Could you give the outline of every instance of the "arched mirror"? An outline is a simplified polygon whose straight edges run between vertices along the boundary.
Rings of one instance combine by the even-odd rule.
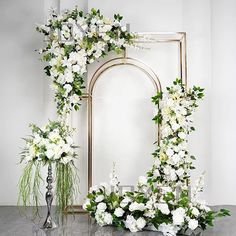
[[[151,103],[151,97],[161,90],[160,83],[157,76],[148,66],[137,60],[130,58],[116,58],[102,65],[94,74],[90,82],[89,89],[90,98],[89,103],[89,158],[88,162],[89,168],[89,186],[107,181],[114,161],[121,185],[134,185],[139,175],[143,175],[153,163],[151,154],[154,149],[153,144],[158,138],[158,129],[152,120],[157,108]]]

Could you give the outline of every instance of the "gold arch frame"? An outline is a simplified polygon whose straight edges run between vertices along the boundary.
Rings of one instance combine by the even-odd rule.
[[[93,162],[93,104],[92,106],[93,100],[93,93],[94,87],[96,83],[99,79],[102,74],[111,69],[115,67],[125,65],[129,65],[134,67],[137,68],[145,73],[148,77],[152,83],[154,87],[157,92],[161,91],[161,85],[158,77],[154,71],[148,66],[142,62],[136,59],[128,57],[118,57],[120,58],[115,58],[108,61],[103,64],[96,70],[91,79],[89,84],[88,95],[89,93],[88,104],[88,189],[92,186],[92,182]],[[158,127],[157,135],[158,139],[158,143],[160,138],[159,136],[160,132],[159,131],[159,125]]]
[[[136,34],[142,37],[136,41],[137,44],[148,43],[176,43],[178,47],[179,55],[179,63],[180,77],[182,81],[186,88],[187,86],[187,44],[186,33],[184,32],[140,32]],[[84,100],[85,98],[88,103],[88,140],[92,138],[92,134],[89,130],[89,125],[91,121],[92,123],[92,118],[89,114],[91,114],[92,111],[90,106],[92,101],[92,88],[90,84],[90,88],[87,93],[86,91],[82,97]],[[83,213],[87,211],[83,210],[81,205],[73,205],[75,206],[66,207],[65,212],[66,213],[70,213],[72,212]],[[91,161],[89,164],[88,162],[88,190],[91,185],[92,181],[92,176],[89,176],[89,173],[91,173],[92,169],[90,169],[90,165],[92,165]],[[88,161],[89,163],[89,158],[91,158],[92,151],[91,146],[92,148],[92,143],[91,141],[89,145],[88,143]],[[127,53],[125,52],[123,57],[119,59],[123,62],[129,57],[127,57]],[[100,71],[99,67],[95,73]],[[147,39],[144,38],[146,37]]]

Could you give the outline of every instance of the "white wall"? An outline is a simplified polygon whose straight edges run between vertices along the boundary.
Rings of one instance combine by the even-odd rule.
[[[234,11],[236,4],[235,0],[149,0],[143,1],[131,0],[127,1],[123,0],[93,0],[69,1],[61,0],[61,9],[72,8],[75,3],[85,10],[93,7],[98,8],[106,15],[111,17],[115,12],[124,15],[125,23],[131,23],[131,31],[187,31],[188,57],[188,78],[189,84],[197,84],[206,88],[206,97],[195,117],[196,132],[191,136],[190,145],[191,152],[197,156],[197,170],[194,174],[193,179],[205,169],[208,173],[206,180],[207,184],[207,190],[204,197],[212,204],[236,204],[235,168],[236,164],[234,157],[234,134],[236,130],[234,123],[236,111],[233,102],[235,98],[234,91],[236,73],[234,63],[236,52],[235,42],[236,36],[235,25],[236,21]],[[0,138],[1,161],[0,170],[0,205],[15,205],[17,198],[17,184],[21,171],[20,165],[16,165],[19,159],[19,147],[24,143],[19,139],[28,134],[27,123],[32,122],[43,124],[47,118],[55,117],[55,112],[51,94],[48,88],[48,82],[44,79],[43,66],[34,50],[42,45],[42,38],[34,30],[35,22],[42,22],[49,6],[58,6],[58,0],[42,1],[25,1],[1,0],[0,5],[1,30],[0,48],[2,56],[0,58],[2,84],[0,89],[1,117],[0,129],[1,133]],[[82,145],[82,153],[79,165],[82,190],[86,185],[86,172],[87,168],[86,155],[86,145],[85,140],[81,138],[82,132],[76,137]],[[81,129],[85,130],[86,105],[82,116],[74,115],[73,123]]]
[[[236,0],[213,0],[212,3],[212,90],[211,113],[211,163],[210,167],[211,173],[211,198],[214,204],[231,203],[236,204],[236,156],[235,154],[236,140],[235,136],[236,132],[236,107],[235,103],[236,99],[236,42],[236,16],[235,12],[236,8]]]
[[[0,59],[1,71],[0,76],[1,80],[0,93],[0,104],[1,110],[0,121],[0,150],[1,154],[0,171],[0,205],[15,205],[17,201],[17,196],[18,190],[17,186],[19,177],[21,173],[21,167],[19,164],[19,157],[20,149],[23,145],[21,138],[29,134],[28,124],[31,122],[41,123],[43,118],[44,104],[43,90],[44,86],[42,66],[37,54],[34,50],[38,48],[41,43],[42,38],[35,31],[35,22],[39,22],[43,20],[43,5],[42,1],[19,0],[18,1],[8,0],[0,0],[0,29],[1,35],[0,42],[0,50],[1,54]]]

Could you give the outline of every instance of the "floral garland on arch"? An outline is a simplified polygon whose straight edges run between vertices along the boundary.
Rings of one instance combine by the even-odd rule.
[[[85,13],[77,8],[71,11],[66,11],[61,14],[52,11],[49,18],[45,24],[36,26],[36,30],[45,36],[45,47],[39,50],[43,61],[47,63],[44,69],[46,74],[53,82],[52,87],[55,92],[55,100],[57,107],[58,120],[51,121],[42,128],[35,125],[30,125],[33,134],[30,137],[25,139],[26,144],[21,156],[21,162],[25,164],[19,184],[19,193],[18,204],[24,206],[31,205],[36,206],[37,213],[41,195],[40,188],[42,181],[41,172],[42,166],[54,164],[56,173],[56,204],[61,211],[65,210],[65,206],[73,205],[78,193],[78,171],[74,163],[76,157],[77,159],[76,148],[73,142],[72,135],[73,131],[67,123],[67,117],[73,109],[78,110],[80,106],[80,101],[83,94],[84,84],[84,77],[87,71],[87,65],[92,63],[100,58],[105,56],[109,52],[114,51],[120,54],[126,47],[134,45],[135,35],[127,31],[126,27],[121,25],[122,16],[115,14],[112,20],[105,17],[101,14],[99,10],[92,9],[89,13]]]
[[[198,105],[198,101],[203,97],[203,89],[199,87],[194,87],[188,90],[182,85],[181,80],[177,79],[171,87],[168,87],[166,93],[158,93],[153,99],[154,104],[159,106],[158,114],[152,119],[161,126],[161,142],[153,154],[154,158],[154,164],[146,176],[139,177],[137,187],[134,192],[127,192],[123,194],[119,192],[119,181],[113,169],[110,184],[104,183],[92,187],[83,206],[97,222],[100,226],[113,225],[119,228],[129,229],[132,233],[145,229],[149,229],[161,231],[166,236],[174,236],[178,233],[190,234],[201,230],[205,230],[207,226],[212,226],[215,218],[230,215],[228,210],[222,209],[218,212],[213,211],[207,206],[205,202],[199,199],[199,194],[203,189],[203,176],[200,177],[191,192],[189,188],[190,180],[190,170],[194,169],[193,162],[195,158],[188,153],[187,148],[187,135],[194,130],[192,123],[192,115]]]
[[[46,47],[40,50],[43,55],[42,59],[50,64],[44,68],[47,75],[52,79],[55,92],[55,100],[57,104],[57,110],[59,115],[64,115],[73,109],[78,110],[80,105],[80,98],[83,93],[84,85],[84,76],[87,71],[87,65],[92,63],[102,57],[106,56],[108,52],[113,51],[120,53],[128,46],[134,45],[135,35],[127,31],[126,27],[121,25],[122,16],[115,14],[113,20],[107,18],[100,14],[100,10],[93,9],[88,13],[86,14],[77,8],[71,11],[66,11],[61,16],[53,12],[48,20],[46,24],[37,26],[38,32],[43,33],[47,38]]]

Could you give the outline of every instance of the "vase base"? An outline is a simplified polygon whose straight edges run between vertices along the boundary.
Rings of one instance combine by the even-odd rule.
[[[51,219],[46,219],[45,223],[43,224],[42,229],[44,229],[48,230],[57,228],[57,224]]]

